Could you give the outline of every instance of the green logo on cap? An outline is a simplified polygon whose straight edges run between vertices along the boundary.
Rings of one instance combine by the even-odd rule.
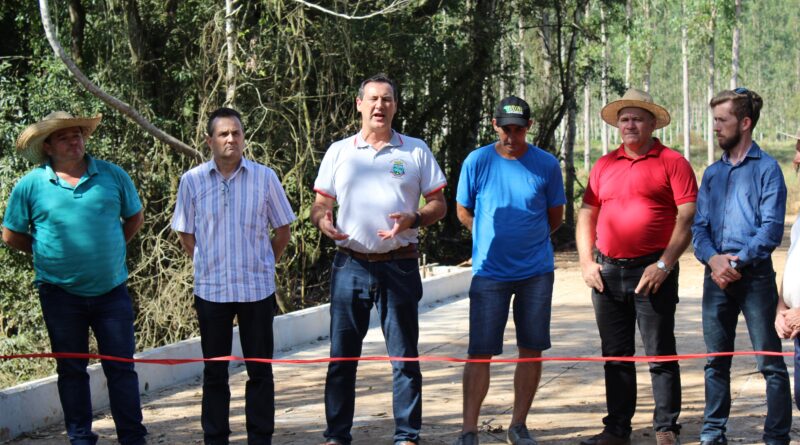
[[[503,108],[506,113],[513,114],[520,114],[520,115],[524,114],[523,109],[521,106],[517,105],[505,105]]]

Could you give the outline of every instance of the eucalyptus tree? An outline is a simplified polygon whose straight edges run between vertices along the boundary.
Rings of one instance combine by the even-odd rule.
[[[687,11],[686,0],[680,0],[680,4],[681,52],[682,82],[683,114],[682,125],[683,123],[683,146],[684,156],[687,160],[691,159],[690,153],[691,147],[691,124],[690,101],[689,74],[689,44],[688,29],[686,15]]]
[[[742,0],[735,0],[735,10],[731,50],[731,66],[730,89],[735,89],[738,85],[739,58],[740,48],[740,34],[741,30],[740,25],[740,20],[742,4]]]

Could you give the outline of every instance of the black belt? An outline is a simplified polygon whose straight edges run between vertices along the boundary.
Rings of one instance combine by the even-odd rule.
[[[379,262],[406,259],[415,259],[419,258],[416,244],[410,244],[385,253],[364,253],[355,251],[345,247],[338,247],[339,252],[363,261],[374,262]]]
[[[623,268],[634,268],[656,263],[663,253],[663,251],[659,251],[654,253],[638,257],[630,258],[615,258],[609,257],[598,251],[597,258],[598,262],[607,263]]]

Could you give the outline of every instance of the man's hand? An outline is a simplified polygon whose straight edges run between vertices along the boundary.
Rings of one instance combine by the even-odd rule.
[[[785,321],[786,326],[795,331],[800,330],[800,308],[794,308],[781,311],[781,312]]]
[[[785,315],[789,310],[789,309],[780,311],[776,314],[775,322],[774,324],[778,337],[782,339],[786,339],[793,338],[793,330],[787,322]]]
[[[603,266],[593,261],[589,261],[581,264],[581,270],[584,281],[588,287],[593,288],[599,292],[603,292],[604,287],[600,272]]]
[[[711,279],[722,289],[725,289],[729,284],[742,278],[740,273],[730,265],[730,261],[738,261],[739,257],[727,254],[719,254],[713,256],[709,259],[708,264],[712,271]]]
[[[321,232],[326,236],[334,240],[342,240],[346,239],[350,236],[342,232],[337,229],[334,224],[333,219],[333,214],[331,210],[326,210],[323,217],[319,220],[318,225]]]
[[[417,218],[417,213],[406,213],[396,212],[388,215],[390,219],[395,220],[393,227],[389,230],[378,230],[377,233],[379,237],[383,240],[394,238],[399,233],[410,228]]]
[[[3,226],[2,235],[3,242],[13,249],[29,254],[32,254],[32,246],[33,238],[27,234],[13,231]]]
[[[656,293],[669,274],[665,271],[659,269],[655,263],[646,267],[634,292],[647,296]]]

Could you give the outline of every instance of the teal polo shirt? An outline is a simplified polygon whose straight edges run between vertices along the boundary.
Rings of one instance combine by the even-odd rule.
[[[87,155],[88,169],[75,187],[60,179],[48,163],[38,166],[18,181],[9,198],[2,226],[12,231],[28,234],[33,238],[33,262],[37,281],[56,285],[73,294],[88,297],[105,294],[127,280],[126,247],[121,218],[127,219],[140,211],[142,206],[133,182],[125,171],[111,163],[94,159]]]

